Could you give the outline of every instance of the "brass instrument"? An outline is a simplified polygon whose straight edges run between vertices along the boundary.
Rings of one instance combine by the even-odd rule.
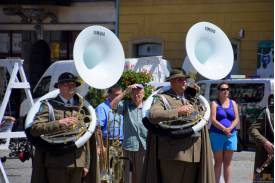
[[[159,136],[181,137],[196,136],[208,122],[210,115],[210,108],[209,104],[205,98],[200,95],[193,98],[195,99],[190,100],[190,104],[192,104],[194,111],[191,113],[181,117],[175,120],[170,121],[163,121],[156,124],[152,124],[149,120],[148,116],[150,108],[154,100],[154,95],[161,94],[169,90],[170,86],[164,87],[156,91],[150,96],[147,99],[144,103],[143,108],[143,123],[146,128],[150,130],[155,134]],[[166,99],[163,95],[159,95],[163,102],[166,109],[170,109],[171,107]]]
[[[109,138],[110,132],[109,134],[111,127],[111,121],[113,125],[112,131],[113,129],[112,137],[114,137],[110,140],[111,141],[107,140],[107,156],[109,165],[109,172],[112,177],[112,182],[115,183],[119,183],[123,177],[123,171],[122,173],[123,168],[122,166],[122,162],[120,158],[123,156],[121,143],[120,142],[120,129],[122,124],[122,120],[121,115],[112,110],[113,111],[110,111],[108,115],[108,119],[110,119],[111,114],[113,114],[113,121],[109,120],[108,124],[108,128],[107,139],[111,139]],[[116,128],[118,129],[118,133],[115,137],[115,133]],[[117,123],[117,127],[116,125]]]
[[[65,129],[61,131],[59,131],[55,133],[50,133],[42,135],[41,136],[42,139],[50,143],[65,143],[73,141],[75,141],[78,139],[87,131],[88,125],[87,123],[92,120],[91,119],[90,116],[84,108],[84,103],[82,100],[79,106],[77,106],[77,110],[78,111],[74,110],[76,107],[71,105],[72,111],[71,117],[76,117],[78,120],[78,122],[74,124],[71,128]],[[76,94],[79,98],[83,98],[80,95]]]
[[[193,106],[194,110],[194,111],[183,116],[181,116],[174,120],[163,121],[158,123],[159,126],[166,129],[181,129],[190,127],[198,123],[203,117],[206,110],[206,107],[201,104],[198,100],[195,99],[189,103]]]
[[[111,110],[108,114],[107,127],[107,135],[105,141],[103,141],[102,131],[101,130],[99,125],[98,128],[98,145],[101,151],[99,156],[100,166],[100,174],[101,180],[106,182],[109,183],[120,183],[123,176],[122,167],[122,163],[121,159],[122,155],[122,148],[120,142],[120,131],[122,120],[120,115]],[[118,134],[115,136],[116,127],[118,130]],[[113,114],[113,120],[111,120],[111,114]],[[109,137],[112,136],[112,138]],[[113,128],[112,126],[113,123]]]
[[[98,146],[100,150],[99,157],[99,161],[100,175],[100,179],[103,181],[110,182],[111,179],[108,172],[108,165],[107,161],[108,161],[105,147],[104,146],[102,131],[99,124],[97,126],[97,133],[96,131],[97,139],[97,148]]]

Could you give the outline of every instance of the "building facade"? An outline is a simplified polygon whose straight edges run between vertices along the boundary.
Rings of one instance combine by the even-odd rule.
[[[142,0],[138,1],[132,0],[120,0],[119,33],[120,39],[123,44],[127,57],[131,57],[153,55],[161,55],[169,61],[173,67],[181,67],[183,61],[186,55],[185,46],[185,40],[188,29],[195,23],[203,21],[211,22],[221,28],[229,38],[233,46],[235,59],[232,74],[244,74],[248,76],[255,75],[257,66],[257,58],[258,42],[265,40],[274,40],[274,0]]]
[[[116,18],[116,1],[82,1],[78,0],[38,1],[43,4],[37,4],[37,1],[23,0],[11,5],[6,3],[0,4],[0,37],[1,41],[0,48],[0,58],[13,57],[20,57],[24,59],[25,72],[29,74],[31,85],[34,86],[45,70],[53,61],[60,60],[72,59],[72,53],[74,42],[80,31],[87,27],[95,24],[104,26],[116,32],[117,31]]]
[[[73,46],[76,38],[80,31],[89,26],[94,25],[101,25],[106,27],[115,32],[117,32],[117,1],[113,0],[38,0],[2,0],[0,3],[0,59],[11,57],[18,57],[24,59],[24,69],[32,90],[42,75],[51,63],[57,60],[63,60],[72,59]],[[9,103],[12,115],[17,117],[19,109],[19,105],[25,96],[21,94],[21,90],[13,90]],[[2,100],[9,77],[5,73],[2,67],[0,69],[0,81],[1,93],[0,102]],[[6,113],[10,113],[7,109]]]

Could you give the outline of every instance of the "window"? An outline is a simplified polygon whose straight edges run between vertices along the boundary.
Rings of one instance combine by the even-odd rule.
[[[47,76],[43,78],[42,79],[38,84],[36,88],[34,89],[33,98],[37,98],[42,96],[46,94],[48,92],[49,92],[50,83],[51,79],[51,76]]]
[[[145,57],[154,56],[158,56],[162,54],[162,51],[161,44],[157,43],[140,43],[142,44],[137,44],[136,47],[136,53],[137,57]]]
[[[157,56],[161,56],[163,53],[163,42],[158,38],[143,38],[141,39],[135,40],[130,44],[131,46],[129,50],[131,57],[136,58],[144,57]]]
[[[54,60],[61,60],[72,59],[73,57],[73,48],[75,40],[79,33],[78,31],[47,31],[43,34],[45,35],[45,39],[49,44],[51,51],[51,59]]]
[[[21,57],[22,47],[22,33],[20,32],[9,31],[7,32],[0,32],[0,38],[1,42],[0,43],[0,58],[13,57]]]

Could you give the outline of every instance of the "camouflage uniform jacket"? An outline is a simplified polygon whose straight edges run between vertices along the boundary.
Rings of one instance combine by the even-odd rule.
[[[274,128],[274,112],[270,113],[270,120],[272,127],[270,126],[269,122],[269,118],[268,118],[266,109],[265,107],[259,115],[258,115],[257,119],[251,122],[248,130],[249,134],[251,137],[253,142],[255,142],[256,146],[255,162],[254,166],[254,170],[255,172],[256,168],[260,167],[267,158],[268,153],[267,152],[263,146],[264,144],[267,140],[274,144],[274,134],[270,128]],[[255,174],[254,179],[255,180],[259,180],[264,179],[264,173],[267,177],[267,175],[270,175],[273,179],[274,177],[274,160],[271,164],[262,171],[260,175]]]
[[[31,135],[36,137],[45,134],[55,133],[59,131],[63,131],[67,128],[59,124],[58,120],[68,117],[72,116],[73,114],[77,114],[80,106],[82,105],[83,101],[78,95],[74,95],[75,106],[70,107],[66,107],[62,100],[59,96],[53,99],[48,99],[49,104],[53,107],[54,116],[55,120],[51,121],[49,115],[49,108],[46,102],[47,101],[43,101],[40,108],[38,113],[37,113],[30,131]],[[87,142],[85,145],[79,148],[65,153],[57,154],[49,152],[45,152],[45,167],[84,167],[89,168],[90,160],[90,151],[89,145]],[[79,113],[79,119],[82,118],[83,113]]]
[[[201,138],[200,133],[198,136],[194,136],[183,138],[159,137],[158,146],[158,158],[168,160],[177,160],[187,162],[200,162],[201,156]],[[170,90],[162,94],[166,99],[170,105],[170,109],[166,109],[166,107],[161,97],[156,97],[155,101],[150,110],[149,119],[151,123],[157,123],[163,121],[175,120],[179,117],[178,113],[175,109],[183,105],[182,98],[176,97],[176,93],[172,90]],[[187,93],[185,93],[186,101],[191,100],[191,96]]]

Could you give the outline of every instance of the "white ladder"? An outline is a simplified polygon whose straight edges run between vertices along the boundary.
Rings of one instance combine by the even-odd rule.
[[[32,105],[34,104],[30,89],[30,85],[26,78],[26,76],[23,67],[23,60],[21,59],[0,59],[0,67],[5,67],[9,73],[10,77],[0,108],[0,125],[1,125],[8,102],[9,101],[12,89],[24,89],[27,98],[31,104]],[[11,129],[9,129],[5,132],[0,132],[0,139],[5,137],[7,141],[4,146],[0,147],[0,151],[1,150],[3,149],[8,150],[9,146],[10,138],[15,138],[26,137],[25,133],[24,131],[20,132],[11,132]],[[5,183],[9,183],[9,181],[1,161],[0,159],[0,181]],[[19,80],[17,76],[18,72],[21,80]]]

